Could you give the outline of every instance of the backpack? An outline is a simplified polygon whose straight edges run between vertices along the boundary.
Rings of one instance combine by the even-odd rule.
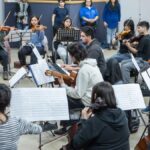
[[[139,127],[140,121],[137,111],[138,110],[129,110],[124,112],[126,112],[126,114],[128,121],[128,125],[130,132],[130,133],[134,133],[137,132]]]

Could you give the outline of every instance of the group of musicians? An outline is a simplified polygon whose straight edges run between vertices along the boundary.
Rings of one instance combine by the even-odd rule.
[[[81,41],[69,44],[69,46],[61,46],[64,44],[59,41],[56,46],[57,52],[62,60],[66,63],[66,55],[68,55],[71,62],[78,67],[72,67],[72,64],[66,64],[62,65],[63,68],[70,71],[76,71],[77,75],[75,85],[68,86],[64,81],[63,77],[59,77],[58,80],[60,86],[66,88],[69,107],[70,110],[76,108],[83,109],[81,115],[80,128],[69,144],[69,148],[79,149],[83,148],[87,150],[98,149],[104,150],[108,149],[117,150],[129,150],[129,134],[128,125],[125,114],[121,109],[117,108],[116,100],[115,98],[113,89],[111,84],[122,84],[130,82],[130,72],[136,69],[131,59],[130,53],[133,54],[137,63],[141,69],[144,67],[149,65],[150,55],[150,36],[148,32],[149,30],[149,22],[145,21],[140,21],[137,25],[138,36],[135,36],[134,23],[131,19],[124,20],[124,27],[122,32],[118,33],[112,41],[113,45],[118,40],[120,44],[118,52],[106,61],[102,50],[100,44],[94,36],[96,30],[91,26],[84,25],[80,30]],[[46,26],[40,25],[40,20],[37,16],[33,16],[30,21],[29,29],[32,33],[30,42],[35,45],[41,56],[45,53],[44,32]],[[9,38],[4,37],[4,46],[1,40],[0,55],[0,59],[3,66],[3,79],[8,81],[8,65],[10,62],[10,55],[8,55],[6,42]],[[23,45],[18,52],[18,56],[21,66],[26,66],[26,55],[30,55],[31,59],[30,64],[34,64],[37,63],[37,59],[30,45]],[[110,76],[107,76],[107,72],[111,70],[107,63],[114,59],[117,63],[111,67],[116,67],[118,62],[122,66],[118,68],[119,75],[117,72],[110,73]],[[63,29],[71,30],[72,20],[68,16],[66,9],[65,11],[65,16],[63,20]],[[61,121],[62,128],[54,132],[57,134],[64,134],[67,130],[67,126],[71,124],[69,121]],[[62,6],[64,9],[64,1],[59,0],[59,6],[54,12],[60,12]],[[3,26],[0,26],[0,32],[7,32]],[[59,29],[55,27],[56,37]],[[57,15],[53,15],[54,20]],[[111,82],[110,78],[113,78],[113,82]],[[10,27],[9,31],[12,30]],[[109,83],[104,81],[109,81]]]

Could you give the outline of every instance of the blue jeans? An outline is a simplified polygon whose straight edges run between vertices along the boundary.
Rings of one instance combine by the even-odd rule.
[[[123,53],[123,54],[118,52],[118,53],[112,56],[111,58],[112,58],[116,59],[119,63],[123,61],[124,60],[130,59],[131,57],[129,53]]]
[[[115,38],[115,34],[117,29],[115,28],[113,29],[107,28],[107,43],[110,44],[112,43],[112,39]]]
[[[131,71],[136,69],[131,59],[128,59],[121,62],[121,69],[123,78],[123,82],[126,84],[127,83],[129,83],[130,79],[130,71]],[[135,58],[138,65],[139,65],[140,69],[141,69],[146,66],[149,65],[148,62],[144,61],[142,58],[138,57],[136,58]]]

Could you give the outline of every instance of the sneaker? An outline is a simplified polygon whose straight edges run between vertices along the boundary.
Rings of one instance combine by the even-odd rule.
[[[57,123],[53,124],[52,124],[48,122],[47,122],[43,124],[40,124],[43,130],[43,132],[52,130],[56,130],[58,127],[57,128]]]
[[[54,131],[54,134],[61,135],[65,134],[67,131],[68,130],[64,127],[62,128],[61,128],[57,130]]]
[[[150,106],[145,107],[147,108],[141,110],[141,112],[145,114],[149,114],[150,112]]]
[[[3,74],[3,78],[4,80],[8,80],[9,79],[8,76],[8,71],[4,71]]]

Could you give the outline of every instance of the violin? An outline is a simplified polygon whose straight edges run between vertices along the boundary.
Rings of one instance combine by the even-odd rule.
[[[37,26],[33,26],[32,29],[31,27],[32,31],[42,31],[48,28],[46,27],[48,26],[39,25],[35,25]]]
[[[120,40],[125,39],[123,38],[131,32],[131,30],[123,30],[123,31],[119,33],[116,37],[116,39],[122,39]]]
[[[4,31],[9,32],[11,30],[15,30],[17,28],[13,27],[5,26],[0,26],[0,31]]]
[[[139,36],[135,36],[131,38],[128,40],[127,41],[131,43],[135,42],[139,42],[143,37],[145,35],[137,35]]]
[[[45,75],[49,76],[53,76],[59,78],[63,78],[63,79],[66,85],[67,84],[68,86],[72,86],[75,85],[77,74],[76,72],[72,71],[70,74],[70,76],[66,74],[58,73],[60,72],[50,70],[46,70]]]

